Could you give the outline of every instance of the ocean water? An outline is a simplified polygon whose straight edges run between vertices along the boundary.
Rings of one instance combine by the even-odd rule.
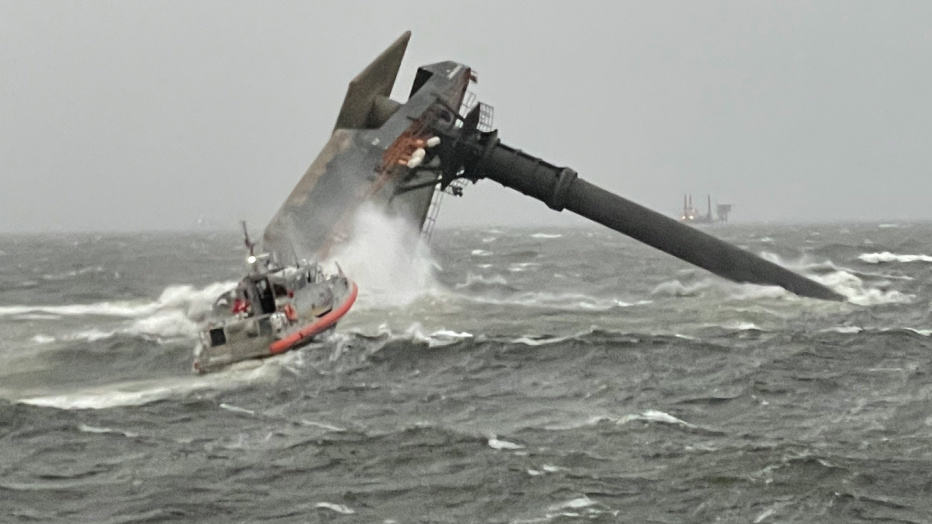
[[[360,285],[360,300],[331,337],[279,357],[243,363],[202,377],[190,372],[199,316],[242,272],[243,245],[235,233],[0,235],[0,520],[14,522],[276,521],[289,522],[928,522],[932,517],[932,314],[932,224],[735,225],[711,228],[712,233],[821,281],[849,298],[843,304],[800,298],[776,288],[733,284],[604,229],[504,228],[440,229],[428,253],[399,253],[385,237],[366,240],[363,250],[337,256],[341,265]]]

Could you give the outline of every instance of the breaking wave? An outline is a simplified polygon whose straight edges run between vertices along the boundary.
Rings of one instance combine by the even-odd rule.
[[[588,334],[592,332],[592,330],[585,333],[574,335],[556,337],[552,336],[526,335],[510,340],[510,343],[515,344],[520,344],[534,347],[560,343],[574,339],[583,334]]]
[[[917,262],[932,263],[932,255],[918,254],[896,254],[888,251],[881,252],[865,253],[858,256],[858,259],[866,263],[872,264],[893,263],[910,263]]]
[[[634,421],[654,422],[680,426],[692,429],[698,427],[694,425],[660,410],[649,409],[639,413],[625,415],[617,420],[615,424],[622,425]]]
[[[867,306],[901,303],[910,303],[915,299],[915,295],[904,293],[895,289],[887,289],[886,286],[878,287],[871,286],[865,282],[865,277],[878,277],[882,275],[861,273],[839,266],[830,261],[813,262],[804,257],[799,260],[791,262],[785,261],[773,253],[762,253],[763,257],[777,264],[799,272],[809,278],[824,285],[846,297],[847,301],[856,305]],[[883,275],[894,279],[905,280],[893,275]],[[815,269],[822,273],[814,273]]]
[[[827,328],[820,330],[822,332],[844,334],[857,334],[866,333],[870,334],[887,333],[902,333],[904,332],[926,337],[932,336],[932,329],[922,329],[910,327],[893,327],[873,328],[850,325],[844,326],[836,326]]]
[[[233,282],[219,282],[200,288],[189,285],[176,285],[167,287],[155,301],[109,301],[85,304],[49,305],[22,305],[0,306],[0,316],[35,314],[44,314],[62,316],[95,316],[136,318],[143,317],[167,310],[181,310],[193,316],[206,312],[217,297],[235,285]]]
[[[687,284],[677,280],[666,281],[656,286],[651,292],[651,296],[684,297],[696,297],[714,289],[726,293],[730,298],[738,300],[753,300],[769,298],[783,298],[793,295],[782,288],[775,286],[768,286],[736,283],[717,279],[710,278]]]
[[[709,281],[702,281],[688,285],[684,284],[678,280],[673,280],[664,282],[658,285],[651,291],[651,295],[658,296],[683,297],[698,296],[702,290],[707,289],[711,285]]]
[[[277,376],[284,363],[271,361],[247,361],[212,374],[204,376],[190,376],[152,380],[122,382],[64,392],[58,392],[18,399],[19,403],[62,409],[103,409],[127,406],[138,406],[169,398],[177,398],[203,391],[222,391],[239,388],[247,384],[272,380]]]
[[[837,271],[826,275],[810,277],[822,284],[845,296],[849,302],[862,306],[869,306],[886,304],[909,303],[915,299],[915,295],[909,294],[893,289],[883,289],[871,287],[865,284],[864,280],[853,274],[846,271]]]
[[[18,318],[31,318],[52,319],[72,316],[76,317],[87,316],[109,317],[127,320],[121,326],[109,329],[93,327],[68,334],[55,336],[38,334],[29,339],[35,344],[40,345],[58,341],[73,341],[96,342],[122,335],[171,339],[197,336],[199,318],[208,312],[216,298],[235,284],[229,282],[219,282],[200,288],[188,285],[168,286],[156,301],[145,302],[139,301],[106,302],[70,305],[46,305],[42,306],[20,305],[0,307],[0,316],[12,315]]]
[[[882,273],[863,271],[843,266],[839,266],[830,260],[824,260],[820,262],[808,262],[805,256],[802,261],[796,264],[791,264],[787,266],[799,271],[810,274],[815,273],[848,272],[861,278],[874,279],[899,280],[910,281],[915,279],[907,275],[900,274]],[[782,264],[779,258],[773,255],[769,258],[776,263]]]
[[[396,341],[401,340],[424,344],[430,348],[447,346],[463,340],[475,339],[472,333],[449,330],[443,328],[431,331],[426,330],[418,321],[410,325],[399,334],[395,334],[387,324],[381,324],[374,333],[367,333],[363,330],[349,330],[335,336],[336,339],[343,339],[344,344],[354,337],[361,337],[365,339],[381,338],[385,341]]]
[[[647,300],[630,302],[616,298],[600,298],[583,294],[573,293],[526,292],[507,297],[492,297],[477,295],[464,295],[460,297],[469,301],[479,303],[509,306],[532,307],[561,310],[572,310],[605,311],[617,308],[624,308],[649,304],[652,302]]]
[[[453,344],[463,340],[474,338],[473,334],[466,332],[460,332],[444,329],[434,331],[426,334],[419,323],[415,323],[405,332],[407,337],[419,342],[425,343],[430,347],[441,347]]]

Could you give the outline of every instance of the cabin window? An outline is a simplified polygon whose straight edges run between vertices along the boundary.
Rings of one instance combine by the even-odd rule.
[[[226,337],[224,331],[222,327],[218,327],[210,330],[209,332],[210,338],[211,347],[222,345],[226,344]]]

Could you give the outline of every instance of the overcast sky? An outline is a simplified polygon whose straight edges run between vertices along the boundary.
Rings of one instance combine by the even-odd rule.
[[[462,61],[479,72],[478,97],[495,107],[495,124],[506,143],[576,169],[582,177],[664,213],[677,214],[684,191],[734,204],[734,220],[750,221],[932,220],[932,2],[444,2],[36,2],[0,0],[0,231],[190,229],[202,218],[214,226],[234,230],[242,217],[263,228],[328,138],[349,80],[400,33],[411,28],[413,35],[394,94],[403,101],[418,65],[448,59]],[[576,224],[580,222],[487,180],[469,188],[465,198],[445,200],[440,224]]]

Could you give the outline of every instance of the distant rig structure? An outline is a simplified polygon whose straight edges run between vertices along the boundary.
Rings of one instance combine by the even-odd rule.
[[[728,221],[728,217],[733,207],[731,204],[717,204],[715,217],[712,213],[712,208],[711,195],[707,195],[707,212],[703,215],[693,204],[692,194],[683,194],[683,207],[682,212],[679,218],[681,222],[692,224],[708,224],[720,222],[723,223]]]

